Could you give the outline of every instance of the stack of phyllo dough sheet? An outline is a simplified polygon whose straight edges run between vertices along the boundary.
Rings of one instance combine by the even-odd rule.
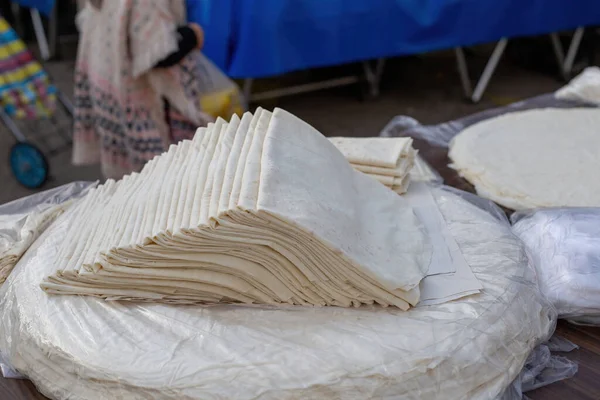
[[[41,286],[48,293],[98,296],[106,299],[151,301],[177,303],[235,303],[355,306],[374,303],[407,309],[419,301],[419,284],[426,275],[432,252],[428,235],[408,202],[369,177],[354,170],[335,146],[308,124],[281,109],[270,112],[259,108],[253,115],[234,116],[229,123],[222,120],[198,130],[193,140],[181,142],[148,163],[140,173],[134,173],[118,181],[110,180],[92,191],[72,210],[70,230],[57,255],[56,271],[45,279]],[[400,166],[399,159],[411,159],[410,142],[390,152],[385,163],[371,166],[392,171]]]
[[[397,193],[402,194],[406,192],[410,183],[410,173],[414,165],[416,153],[412,146],[412,139],[407,137],[393,138],[378,137],[370,138],[334,137],[329,139],[346,158],[353,168],[373,178]]]

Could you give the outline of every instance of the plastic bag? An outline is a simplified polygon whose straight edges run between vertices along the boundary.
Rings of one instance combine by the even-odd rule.
[[[535,266],[541,291],[552,303],[557,310],[560,318],[568,319],[585,324],[600,324],[600,208],[550,208],[515,213],[511,218],[514,231],[526,245],[531,262]]]
[[[195,76],[199,81],[199,85],[202,91],[200,94],[200,106],[202,111],[215,118],[220,117],[228,121],[235,114],[240,116],[246,111],[246,105],[240,90],[236,83],[229,78],[215,65],[205,56],[199,52],[194,52],[195,61],[195,68],[193,72]]]
[[[212,307],[171,306],[162,304],[124,304],[80,296],[49,296],[38,289],[40,280],[51,270],[57,246],[67,231],[72,214],[68,210],[29,250],[0,291],[0,351],[16,369],[27,376],[46,394],[54,398],[111,399],[250,398],[271,399],[300,398],[403,398],[412,399],[467,398],[471,400],[497,398],[519,375],[531,350],[538,344],[547,340],[555,325],[555,312],[539,293],[522,244],[513,234],[505,218],[490,214],[466,200],[474,196],[443,188],[433,189],[435,200],[466,261],[485,288],[481,293],[439,305],[417,307],[406,312],[390,307],[338,308],[216,306]],[[498,208],[487,201],[490,210]]]

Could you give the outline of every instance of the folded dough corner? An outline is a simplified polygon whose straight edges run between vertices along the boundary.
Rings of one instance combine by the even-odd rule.
[[[408,201],[369,177],[354,170],[343,155],[322,135],[308,124],[278,108],[271,112],[259,108],[254,115],[247,113],[228,122],[221,119],[198,131],[192,141],[182,141],[148,163],[140,173],[133,173],[118,181],[109,181],[95,189],[74,208],[70,230],[57,255],[56,268],[40,286],[50,294],[90,295],[113,300],[138,300],[174,303],[225,303],[357,306],[364,304],[393,305],[405,310],[419,301],[419,285],[428,272],[432,251],[429,236]],[[396,140],[394,148],[372,167],[393,170],[405,168],[407,178],[414,156],[410,142]],[[390,187],[398,186],[392,171]]]
[[[399,194],[403,194],[407,191],[411,178],[411,171],[415,165],[416,152],[412,147],[412,138],[387,138],[383,137],[365,138],[335,137],[329,139],[345,157],[354,169],[367,175]]]

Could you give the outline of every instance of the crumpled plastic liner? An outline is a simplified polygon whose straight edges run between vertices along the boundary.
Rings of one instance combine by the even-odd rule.
[[[84,195],[96,183],[90,182],[75,182],[65,185],[4,204],[0,206],[0,286],[18,260],[40,234],[68,207],[70,202]]]
[[[74,182],[41,192],[0,205],[0,253],[7,250],[20,240],[21,232],[26,223],[28,218],[34,214],[40,214],[53,207],[82,196],[92,187],[97,184],[94,182],[87,182],[79,181]]]
[[[36,230],[39,236],[47,226],[39,226],[44,221],[34,218],[52,208],[81,197],[86,194],[89,189],[96,186],[96,182],[77,181],[41,192],[0,205],[0,255],[17,247],[21,247],[21,251],[25,252],[27,248],[36,238],[28,232],[25,238],[23,233],[24,228]],[[12,368],[3,358],[0,351],[0,373],[7,378],[23,378],[25,377]]]
[[[523,393],[540,388],[559,381],[573,377],[579,369],[577,363],[563,356],[553,354],[553,352],[569,352],[579,347],[568,340],[554,335],[549,341],[536,347],[529,356],[523,369],[517,378],[507,390],[501,400],[520,400],[524,398]]]
[[[54,205],[57,205],[69,200],[81,197],[89,190],[97,185],[97,182],[81,181],[75,181],[55,188],[40,192],[0,205],[0,215],[21,215],[29,213],[33,211],[42,211]]]
[[[556,312],[540,295],[522,244],[513,234],[507,222],[470,203],[473,195],[438,187],[432,192],[466,260],[484,287],[482,293],[439,305],[417,308],[404,312],[396,308],[364,307],[357,309],[338,308],[213,306],[208,307],[108,302],[89,297],[49,296],[39,289],[40,280],[53,270],[52,262],[72,214],[69,210],[51,226],[23,257],[0,292],[0,351],[7,362],[33,381],[42,393],[54,399],[270,399],[377,399],[384,398],[421,399],[498,399],[520,373],[531,350],[548,338],[555,328]],[[498,210],[491,202],[485,209]]]
[[[415,159],[413,168],[410,173],[410,177],[412,182],[427,182],[441,184],[443,183],[443,179],[439,173],[427,162],[421,156],[417,155]]]
[[[547,208],[549,209],[530,210],[516,213],[511,216],[513,223],[513,230],[525,244],[532,263],[535,266],[541,291],[557,310],[559,317],[581,324],[592,325],[600,325],[600,208]]]
[[[13,379],[25,379],[26,377],[17,371],[5,361],[1,353],[0,354],[0,373],[4,378]]]
[[[551,351],[560,352],[569,352],[579,347],[565,339],[559,339],[562,341],[561,346],[557,347],[553,344],[552,340],[548,343],[537,347],[530,355],[521,374],[521,383],[523,392],[528,392],[575,375],[578,369],[578,365],[574,362],[565,357],[552,355]]]
[[[451,121],[442,123],[435,125],[422,125],[415,119],[411,117],[402,115],[394,117],[384,128],[381,132],[379,136],[388,137],[411,137],[415,139],[423,140],[434,146],[448,148],[450,143],[453,138],[466,128],[479,122],[512,112],[551,107],[558,108],[593,107],[588,103],[571,100],[556,99],[554,94],[546,94],[514,103],[507,106],[490,109]]]

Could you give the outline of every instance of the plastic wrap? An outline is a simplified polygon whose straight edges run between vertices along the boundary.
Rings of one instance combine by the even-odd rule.
[[[233,114],[237,114],[241,116],[245,110],[245,102],[237,84],[226,76],[216,65],[200,52],[196,52],[192,54],[195,59],[194,79],[199,80],[199,87],[203,89],[200,95],[200,106],[203,111],[215,118],[220,117],[229,120]]]
[[[530,351],[554,330],[555,312],[539,293],[522,244],[514,235],[503,216],[490,214],[467,201],[473,196],[437,187],[434,197],[467,262],[484,287],[482,293],[439,305],[413,308],[408,313],[395,308],[363,307],[356,309],[337,308],[213,306],[206,307],[106,302],[90,297],[48,296],[39,289],[39,282],[53,267],[51,263],[71,217],[70,211],[64,214],[25,255],[0,291],[0,353],[20,372],[28,376],[45,395],[55,399],[192,399],[196,398],[275,399],[297,398],[310,399],[398,398],[411,399],[497,399],[520,373]],[[486,209],[498,210],[488,201]]]
[[[18,260],[34,241],[69,205],[73,200],[85,194],[90,187],[95,186],[95,183],[87,182],[74,182],[7,203],[0,206],[0,285],[2,284]]]
[[[96,186],[97,182],[76,181],[55,188],[40,192],[0,205],[0,215],[4,216],[11,215],[24,215],[33,212],[41,212],[52,206],[57,205],[69,200],[81,197],[91,188]]]
[[[25,379],[26,377],[18,372],[10,365],[9,365],[7,361],[5,361],[1,353],[0,354],[0,376],[10,379]]]
[[[532,109],[552,107],[557,108],[571,108],[575,107],[590,106],[587,104],[575,101],[556,99],[553,94],[548,94],[536,97],[511,104],[507,106],[487,110],[464,117],[455,120],[434,125],[421,125],[418,121],[411,117],[407,116],[396,116],[384,127],[379,136],[388,137],[410,137],[421,140],[438,147],[448,148],[451,140],[464,129],[479,122],[502,115],[507,113]]]
[[[422,182],[443,183],[443,179],[437,171],[426,161],[418,154],[415,158],[414,165],[410,173],[410,177],[411,181],[416,182]]]
[[[51,224],[55,217],[59,216],[67,207],[67,203],[83,196],[88,190],[97,184],[93,182],[73,182],[49,190],[38,193],[0,205],[0,260],[4,259],[12,256],[15,261],[9,260],[5,265],[0,261],[0,286],[12,268],[12,267],[40,234]],[[19,378],[23,377],[6,362],[0,351],[0,373],[7,378]]]
[[[521,400],[524,393],[574,376],[578,369],[577,363],[552,352],[569,352],[579,347],[575,344],[563,338],[554,335],[549,340],[535,347],[528,357],[522,371],[498,400]],[[457,195],[489,213],[499,221],[505,223],[509,221],[504,211],[494,203],[471,193],[462,191],[451,187],[443,187],[443,189]]]
[[[597,106],[600,105],[600,68],[595,66],[587,68],[580,74],[574,78],[566,85],[557,91],[555,93],[555,97],[560,100],[575,101],[593,104]]]
[[[524,398],[524,393],[540,388],[559,381],[573,377],[578,372],[578,364],[564,356],[553,354],[553,352],[569,352],[579,347],[565,339],[555,336],[553,336],[549,341],[536,347],[530,354],[523,369],[517,378],[513,383],[506,391],[500,400],[520,400]]]
[[[558,311],[559,317],[586,324],[600,324],[600,208],[551,208],[515,213],[512,217],[514,231],[526,244],[528,253],[537,272],[540,288],[543,293]]]

